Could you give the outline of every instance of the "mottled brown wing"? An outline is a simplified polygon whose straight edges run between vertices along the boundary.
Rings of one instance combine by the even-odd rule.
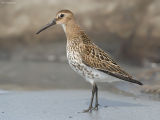
[[[80,45],[81,52],[80,53],[82,60],[82,62],[88,66],[92,67],[93,68],[108,74],[123,80],[127,81],[141,85],[143,84],[138,81],[133,79],[132,78],[130,75],[120,68],[120,66],[115,63],[117,62],[115,62],[110,58],[108,54],[103,51],[102,49],[98,48],[95,44],[91,43],[88,44],[84,44]]]

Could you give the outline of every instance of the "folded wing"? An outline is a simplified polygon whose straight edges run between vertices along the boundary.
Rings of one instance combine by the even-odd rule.
[[[128,73],[121,69],[119,65],[115,64],[117,63],[115,62],[110,58],[108,54],[94,44],[92,43],[88,43],[86,44],[82,43],[84,44],[80,45],[81,52],[80,53],[82,60],[82,62],[88,66],[89,66],[95,69],[110,75],[123,80],[134,83],[141,85],[142,85],[142,83],[136,80],[132,79],[132,78]]]

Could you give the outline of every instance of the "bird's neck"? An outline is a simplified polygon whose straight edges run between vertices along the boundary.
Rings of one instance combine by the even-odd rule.
[[[81,29],[79,26],[80,25],[77,25],[74,19],[71,19],[71,20],[66,23],[68,24],[63,24],[62,26],[66,35],[67,39],[67,41],[75,40],[73,39],[79,37],[79,35],[81,35],[83,31]]]

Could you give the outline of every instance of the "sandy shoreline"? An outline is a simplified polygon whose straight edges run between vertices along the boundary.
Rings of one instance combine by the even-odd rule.
[[[158,120],[160,117],[159,110],[160,112],[160,102],[153,101],[149,100],[145,100],[140,98],[122,96],[100,91],[99,96],[99,102],[101,106],[100,107],[99,111],[94,111],[91,113],[80,113],[83,109],[88,107],[90,97],[90,93],[89,91],[81,90],[54,90],[50,91],[28,91],[23,92],[13,91],[6,91],[8,92],[3,91],[3,93],[0,93],[0,120],[83,120],[107,120],[105,119],[114,120],[136,120],[140,119],[149,120]]]

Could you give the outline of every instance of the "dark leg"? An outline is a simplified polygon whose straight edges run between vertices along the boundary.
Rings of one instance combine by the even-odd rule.
[[[90,104],[88,109],[87,109],[82,112],[87,112],[92,111],[93,107],[92,106],[94,97],[95,91],[95,83],[92,88],[92,95]]]
[[[95,88],[96,100],[94,109],[98,110],[98,104],[99,106],[98,101],[98,88],[96,84],[95,83]]]

